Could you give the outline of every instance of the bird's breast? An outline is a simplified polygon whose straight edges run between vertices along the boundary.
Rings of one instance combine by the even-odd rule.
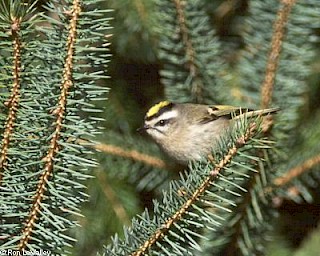
[[[167,152],[167,154],[179,162],[185,163],[191,160],[199,160],[203,157],[207,157],[211,153],[220,137],[225,134],[228,129],[229,125],[229,121],[224,119],[216,120],[212,122],[200,125],[189,126],[185,129],[175,133],[171,135],[171,142],[170,140],[164,145],[162,145],[163,149]]]

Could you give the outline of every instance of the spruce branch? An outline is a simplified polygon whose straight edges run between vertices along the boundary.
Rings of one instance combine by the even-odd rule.
[[[313,157],[308,159],[301,164],[291,169],[285,173],[285,174],[280,177],[276,178],[273,183],[275,186],[280,187],[286,185],[294,179],[300,176],[308,171],[315,166],[320,164],[320,155],[317,155]]]
[[[156,0],[159,11],[158,18],[161,23],[166,23],[166,26],[159,26],[157,30],[160,38],[159,53],[159,57],[163,62],[163,68],[160,73],[165,89],[166,97],[171,100],[188,102],[207,103],[218,102],[217,96],[217,92],[224,82],[216,78],[222,78],[226,72],[221,56],[220,45],[210,24],[209,18],[205,10],[205,5],[203,1],[195,0],[197,1],[167,0],[164,1]],[[214,65],[212,60],[215,60]]]
[[[245,255],[263,254],[265,238],[276,211],[271,205],[270,194],[268,189],[271,185],[274,192],[278,192],[277,182],[286,184],[307,171],[308,167],[318,165],[318,159],[303,163],[300,169],[282,174],[281,178],[290,176],[290,180],[279,182],[280,178],[274,180],[274,175],[281,175],[278,170],[284,170],[285,166],[274,166],[275,155],[266,153],[264,149],[273,148],[267,139],[254,144],[254,148],[246,147],[247,152],[231,161],[235,165],[230,168],[228,183],[243,178],[239,183],[234,182],[241,191],[234,199],[231,194],[220,192],[226,188],[217,177],[223,173],[211,171],[211,185],[220,186],[220,191],[209,191],[215,196],[235,207],[232,211],[217,214],[217,218],[226,220],[210,227],[207,231],[204,223],[213,222],[209,212],[202,208],[203,205],[187,204],[189,200],[205,202],[199,198],[204,194],[209,197],[207,187],[202,194],[199,192],[207,177],[208,168],[201,166],[196,171],[205,171],[200,182],[193,188],[193,181],[198,181],[192,172],[183,186],[178,187],[181,183],[177,182],[164,193],[163,204],[155,204],[155,209],[150,218],[148,213],[139,217],[141,221],[133,220],[132,229],[126,232],[124,242],[115,237],[113,248],[105,255],[195,255],[193,249],[198,250],[199,246],[192,246],[200,241],[201,256],[204,251],[202,246],[211,233],[213,238],[207,243],[208,249],[207,255],[213,255],[215,250],[219,256],[222,250],[227,254],[233,252]],[[259,105],[266,109],[273,103],[281,106],[284,111],[279,114],[279,123],[275,125],[274,134],[280,141],[281,149],[290,151],[297,138],[295,133],[301,133],[297,123],[301,107],[305,102],[306,88],[305,79],[310,73],[306,64],[313,57],[308,42],[311,38],[310,30],[315,27],[310,14],[318,16],[312,2],[274,1],[251,1],[252,11],[245,28],[251,28],[251,35],[243,38],[248,42],[246,61],[240,63],[242,75],[238,76],[236,82],[242,79],[245,93],[243,99],[249,99],[236,104],[252,104],[253,108]],[[208,67],[220,66],[212,55],[203,61],[202,56],[209,56],[216,48],[206,43],[201,46],[200,41],[204,42],[206,33],[201,30],[206,24],[200,17],[202,5],[197,1],[162,0],[160,10],[162,16],[161,25],[162,26],[160,44],[163,55],[168,64],[162,72],[167,97],[182,101],[194,100],[190,87],[197,81],[190,77],[193,63],[203,85],[201,94],[205,98],[208,91],[217,91],[215,98],[220,97],[224,90],[215,88],[211,74],[203,72]],[[111,147],[110,153],[134,160],[130,153],[115,150]],[[317,174],[307,178],[310,183],[316,184]],[[297,182],[304,188],[308,187],[304,177]],[[215,205],[210,210],[216,213],[215,201],[209,201],[208,205]],[[280,165],[288,166],[288,160],[280,159]],[[266,128],[260,127],[267,132],[273,123],[271,119]],[[190,42],[190,50],[187,55],[186,42]],[[173,198],[175,194],[186,199],[180,200]],[[185,40],[182,32],[184,27],[187,36]],[[198,207],[199,211],[195,213],[193,207]],[[199,44],[201,48],[201,57],[199,53]],[[202,26],[194,26],[200,22]],[[262,158],[268,160],[263,163]],[[198,199],[195,195],[200,193]],[[229,87],[225,91],[230,92]],[[228,166],[223,170],[227,171]]]
[[[138,15],[143,22],[141,23],[146,23],[147,17],[146,19],[147,13],[147,11],[142,0],[133,0],[133,4],[137,11]]]
[[[283,174],[279,177],[278,177],[273,180],[271,185],[265,188],[263,192],[260,196],[264,196],[267,194],[271,194],[277,191],[277,189],[280,189],[289,185],[296,179],[299,179],[302,175],[307,173],[313,168],[318,165],[320,165],[320,156],[319,154],[317,155],[312,157],[306,160],[302,163],[290,169]],[[286,190],[286,195],[289,195],[290,200],[294,199],[297,195],[301,194],[306,191],[306,188],[294,186],[293,184],[293,186],[285,188]],[[279,196],[276,196],[277,201],[275,201],[276,205],[278,206],[281,201],[277,200],[283,197],[283,193],[280,193]],[[316,183],[316,180],[311,181]]]
[[[286,26],[292,7],[295,3],[295,0],[282,0],[283,7],[278,10],[277,17],[274,24],[274,29],[272,37],[271,46],[271,50],[268,58],[265,77],[262,85],[261,94],[262,95],[261,100],[261,108],[267,108],[270,104],[272,97],[273,89],[280,55]]]
[[[103,143],[92,143],[82,139],[80,139],[76,141],[82,145],[89,146],[95,149],[96,150],[101,151],[105,153],[125,158],[131,159],[131,160],[143,163],[149,166],[161,169],[170,169],[170,168],[166,163],[166,162],[161,159],[157,157],[145,154],[140,152],[136,150],[127,150],[115,145]]]
[[[284,34],[289,15],[294,1],[290,1],[292,3],[285,3],[289,1],[282,1],[284,6],[279,9],[274,23],[270,47],[270,51],[266,65],[266,68],[264,80],[261,86],[261,108],[268,108],[272,100],[274,83],[275,83],[275,77],[278,70],[278,67]],[[250,214],[247,212],[251,204],[258,204],[254,196],[256,196],[255,191],[259,188],[266,192],[265,186],[268,184],[261,185],[258,181],[261,175],[264,171],[265,165],[261,165],[257,167],[259,171],[251,176],[249,181],[246,186],[246,189],[250,192],[243,195],[242,202],[237,211],[237,220],[233,228],[233,232],[231,237],[231,241],[228,242],[228,245],[223,252],[224,255],[234,255],[237,253],[237,249],[240,248],[243,255],[249,254],[248,248],[253,248],[249,235],[246,239],[245,229],[250,229],[250,219],[246,221],[246,218],[250,218]],[[263,213],[261,213],[260,206],[253,210],[259,209],[254,212],[257,225],[256,229],[260,228],[260,232],[265,229],[263,222],[263,217],[268,215],[267,210]],[[263,118],[261,126],[262,132],[267,136],[271,130],[273,123],[273,116],[270,115]],[[266,199],[265,194],[259,194],[260,198],[258,201],[262,201]],[[263,150],[257,149],[257,155],[263,155]],[[268,174],[269,178],[272,175]]]
[[[80,215],[79,205],[86,199],[84,180],[90,177],[87,173],[88,169],[96,165],[96,161],[92,157],[92,151],[81,145],[75,144],[76,139],[84,136],[92,138],[98,132],[96,128],[100,120],[93,112],[98,112],[93,100],[103,100],[107,89],[100,85],[109,56],[106,49],[105,39],[109,29],[109,10],[96,8],[103,0],[69,1],[51,0],[43,6],[46,10],[43,14],[35,7],[36,1],[29,5],[23,1],[0,1],[0,44],[1,48],[0,69],[0,91],[1,105],[4,110],[0,117],[3,133],[11,129],[11,134],[2,141],[1,149],[7,156],[2,158],[0,171],[3,176],[0,188],[0,225],[1,249],[29,250],[46,249],[59,256],[74,241],[69,232],[78,222],[69,215]],[[64,11],[67,6],[72,11]],[[11,118],[9,123],[7,115]]]
[[[21,61],[21,41],[19,33],[20,33],[20,26],[22,21],[22,17],[12,17],[11,33],[13,38],[13,83],[9,99],[5,102],[5,106],[9,108],[8,115],[4,126],[5,128],[3,134],[0,161],[0,185],[1,187],[2,176],[3,178],[2,172],[3,168],[5,168],[7,164],[8,150],[13,131],[14,129],[17,112],[19,106],[20,90]]]
[[[193,78],[191,88],[191,93],[195,101],[199,103],[203,101],[203,88],[204,86],[200,77],[199,76],[199,71],[197,66],[195,62],[196,61],[195,52],[192,41],[190,37],[190,33],[186,23],[186,19],[184,11],[185,5],[189,4],[184,1],[180,0],[174,0],[176,11],[177,9],[177,18],[179,29],[184,46],[186,59],[186,66],[188,70],[189,75]]]
[[[130,219],[123,205],[118,198],[116,194],[110,185],[105,174],[101,171],[98,171],[97,174],[98,179],[104,194],[110,203],[110,204],[116,215],[122,223],[126,225],[130,225]]]
[[[74,0],[72,6],[70,23],[69,24],[69,31],[66,49],[67,54],[63,72],[63,80],[61,86],[61,91],[57,108],[52,113],[57,116],[55,124],[55,130],[52,136],[47,154],[42,160],[45,162],[44,169],[39,179],[37,189],[35,193],[34,200],[30,211],[26,219],[24,228],[22,231],[22,235],[18,247],[20,251],[26,249],[28,243],[32,236],[35,225],[39,215],[42,202],[44,199],[44,195],[47,189],[48,181],[53,174],[54,159],[60,148],[58,141],[61,135],[62,125],[65,118],[65,113],[66,109],[68,92],[73,83],[72,80],[73,63],[74,53],[77,31],[77,24],[79,15],[81,11],[80,2],[79,0]]]
[[[239,242],[242,238],[243,234],[243,223],[244,223],[246,218],[247,218],[249,205],[251,204],[253,197],[252,192],[257,184],[257,180],[259,176],[259,172],[256,173],[253,173],[253,174],[249,179],[246,186],[246,190],[250,192],[249,193],[245,193],[242,197],[242,201],[236,211],[237,215],[237,221],[233,227],[233,233],[231,237],[231,239],[228,243],[228,245],[223,252],[224,255],[236,255],[237,251],[237,247],[239,246]]]
[[[231,146],[225,156],[221,159],[209,173],[209,174],[193,193],[185,203],[169,218],[162,224],[160,228],[155,231],[148,240],[143,243],[136,251],[131,254],[131,256],[140,256],[145,254],[150,248],[152,246],[164,237],[165,233],[167,233],[182,217],[190,208],[196,202],[200,200],[200,198],[207,189],[212,186],[212,184],[219,174],[226,166],[232,159],[237,153],[239,149],[245,145],[257,132],[257,127],[256,123],[251,123],[244,134],[237,139],[232,147]]]

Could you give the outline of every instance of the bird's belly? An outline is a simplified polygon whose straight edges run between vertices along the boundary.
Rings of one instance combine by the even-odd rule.
[[[216,149],[219,139],[226,134],[227,129],[228,125],[225,123],[221,123],[221,125],[216,124],[218,125],[214,128],[220,130],[213,130],[211,126],[203,127],[197,131],[193,129],[187,137],[186,134],[180,137],[187,138],[189,139],[182,141],[178,143],[169,143],[167,147],[162,149],[170,156],[180,163],[186,163],[191,160],[200,160],[201,158],[205,158],[212,154],[212,150]]]

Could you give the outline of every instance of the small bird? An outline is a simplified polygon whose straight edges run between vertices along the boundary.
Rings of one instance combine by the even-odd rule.
[[[280,108],[274,108],[259,110],[222,105],[206,105],[187,103],[174,103],[167,101],[162,101],[149,109],[145,116],[144,122],[144,126],[138,129],[138,131],[144,131],[173,159],[180,163],[185,164],[191,160],[197,160],[210,155],[219,138],[221,138],[241,117],[253,117],[271,114],[277,112]]]

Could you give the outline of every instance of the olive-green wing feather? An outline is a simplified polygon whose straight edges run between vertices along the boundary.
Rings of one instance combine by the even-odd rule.
[[[246,113],[250,111],[254,111],[252,109],[236,107],[227,105],[212,105],[214,106],[209,106],[208,111],[209,114],[218,117],[223,117],[230,118]]]
[[[222,117],[222,118],[231,119],[233,115],[234,116],[237,115],[237,111],[239,114],[239,110],[241,110],[237,107],[225,105],[211,105],[213,106],[208,106],[208,107],[205,114],[203,116],[200,121],[200,123],[207,123],[215,120]]]
[[[237,119],[243,117],[252,117],[261,115],[261,116],[273,113],[279,111],[279,108],[274,108],[259,110],[255,110],[247,108],[236,107],[227,105],[214,105],[208,107],[208,116],[203,118],[202,117],[201,123],[205,123],[216,120],[216,119],[220,118],[233,119]]]

